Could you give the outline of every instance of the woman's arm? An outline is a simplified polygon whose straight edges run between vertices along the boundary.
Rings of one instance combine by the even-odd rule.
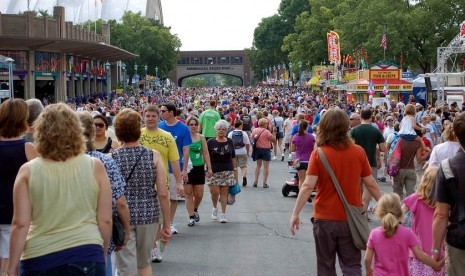
[[[300,189],[297,199],[295,203],[293,212],[291,217],[290,226],[291,231],[292,235],[295,235],[297,229],[298,230],[299,230],[300,222],[299,214],[306,203],[312,192],[317,182],[318,178],[318,176],[312,175],[307,175]]]
[[[156,171],[156,183],[157,193],[161,210],[163,217],[163,222],[161,234],[165,243],[168,243],[171,236],[170,225],[169,193],[166,187],[166,181],[167,177],[166,175],[166,171],[161,160],[161,156],[157,151],[153,151],[153,161]]]
[[[13,196],[14,212],[11,226],[10,245],[8,269],[8,275],[17,275],[20,258],[25,246],[27,234],[30,226],[32,211],[32,207],[29,198],[28,184],[30,176],[29,166],[27,162],[19,170],[16,178],[13,190]]]
[[[114,149],[116,149],[120,147],[121,146],[119,142],[115,140],[112,140],[111,148]]]
[[[210,157],[208,149],[208,145],[207,145],[205,137],[202,135],[200,135],[202,143],[202,152],[204,159],[205,163],[207,166],[207,176],[209,179],[212,175],[212,170]]]
[[[35,148],[35,145],[29,142],[25,143],[25,151],[27,160],[29,161],[37,157],[37,152]]]
[[[103,242],[104,250],[105,254],[107,253],[111,235],[112,229],[112,195],[110,183],[108,175],[102,162],[97,159],[92,157],[94,164],[94,176],[100,189],[98,197],[97,212],[97,223]]]

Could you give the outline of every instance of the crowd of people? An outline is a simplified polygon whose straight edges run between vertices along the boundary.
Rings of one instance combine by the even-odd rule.
[[[39,100],[10,99],[0,105],[0,221],[1,275],[36,275],[40,273],[66,275],[78,270],[95,271],[95,275],[114,275],[116,268],[120,275],[152,275],[151,262],[161,262],[164,248],[178,231],[175,224],[178,200],[185,200],[188,217],[187,226],[193,227],[202,220],[198,211],[207,184],[211,195],[211,220],[227,223],[227,206],[232,203],[229,187],[236,185],[269,188],[269,162],[296,162],[300,190],[290,222],[292,234],[300,227],[299,214],[315,189],[313,225],[319,275],[335,275],[336,255],[345,275],[362,275],[362,253],[353,244],[344,208],[321,156],[327,159],[349,204],[364,208],[367,221],[374,201],[378,202],[375,213],[383,225],[371,232],[364,264],[368,275],[446,275],[458,275],[465,270],[464,259],[465,250],[463,221],[465,189],[460,186],[465,158],[465,114],[455,104],[436,106],[429,104],[392,102],[374,106],[369,103],[351,103],[339,98],[337,94],[276,87],[217,87],[153,91],[113,97],[110,103],[99,97],[44,106]],[[387,163],[395,148],[401,149],[398,175],[392,177],[393,193],[382,196],[377,182],[387,182]],[[112,222],[117,217],[125,230],[124,244],[116,246],[111,239]],[[248,162],[256,162],[253,178],[248,178]],[[412,220],[410,228],[403,224],[406,212]],[[443,269],[445,255],[450,260]]]

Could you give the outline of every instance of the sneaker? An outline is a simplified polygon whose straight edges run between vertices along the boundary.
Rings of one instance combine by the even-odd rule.
[[[199,212],[194,212],[194,218],[195,222],[199,222],[200,221],[200,217],[198,213]]]
[[[170,226],[170,230],[172,234],[178,234],[178,232],[173,223],[171,223]]]
[[[212,210],[212,214],[211,216],[213,220],[218,220],[218,212],[217,208],[213,208]]]
[[[221,214],[220,217],[220,223],[227,223],[227,221],[225,215],[226,214]]]
[[[284,161],[284,155],[281,156],[281,161]]]
[[[275,156],[271,159],[273,160],[277,160],[277,157]]]
[[[188,226],[190,226],[190,227],[195,225],[195,219],[193,218],[191,219],[189,219]]]
[[[152,263],[158,263],[162,262],[162,259],[159,253],[159,252],[158,248],[153,248],[151,251],[151,259]]]
[[[243,185],[243,187],[247,186],[247,178],[245,177],[243,177],[242,187]]]

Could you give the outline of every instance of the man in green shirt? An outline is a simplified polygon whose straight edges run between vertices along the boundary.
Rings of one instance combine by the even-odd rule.
[[[210,108],[201,113],[199,120],[199,129],[204,136],[205,136],[207,140],[211,138],[215,138],[216,136],[216,132],[214,127],[215,123],[221,119],[220,114],[215,110],[216,106],[216,102],[212,100],[211,102],[210,100]]]
[[[351,137],[353,138],[356,144],[362,147],[365,151],[369,162],[372,169],[372,174],[375,180],[377,180],[377,172],[378,168],[376,154],[377,146],[380,152],[386,152],[387,149],[384,138],[382,133],[377,126],[372,125],[372,112],[370,108],[365,108],[361,110],[361,124],[351,129],[350,132]],[[369,193],[364,186],[363,190],[363,194],[362,198],[365,210],[367,209],[372,197],[370,193]]]

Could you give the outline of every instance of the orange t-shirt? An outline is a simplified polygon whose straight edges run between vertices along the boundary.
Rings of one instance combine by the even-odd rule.
[[[361,177],[365,177],[371,175],[372,171],[365,152],[363,148],[354,144],[344,150],[337,150],[332,147],[326,146],[322,147],[324,153],[332,169],[349,204],[356,206],[362,206],[362,201],[361,196],[362,192],[361,185]],[[317,187],[317,191],[314,204],[314,218],[317,219],[339,221],[347,221],[344,207],[342,203],[331,179],[319,157],[317,150],[314,150],[309,160],[309,165],[306,174],[311,175],[318,176]]]

